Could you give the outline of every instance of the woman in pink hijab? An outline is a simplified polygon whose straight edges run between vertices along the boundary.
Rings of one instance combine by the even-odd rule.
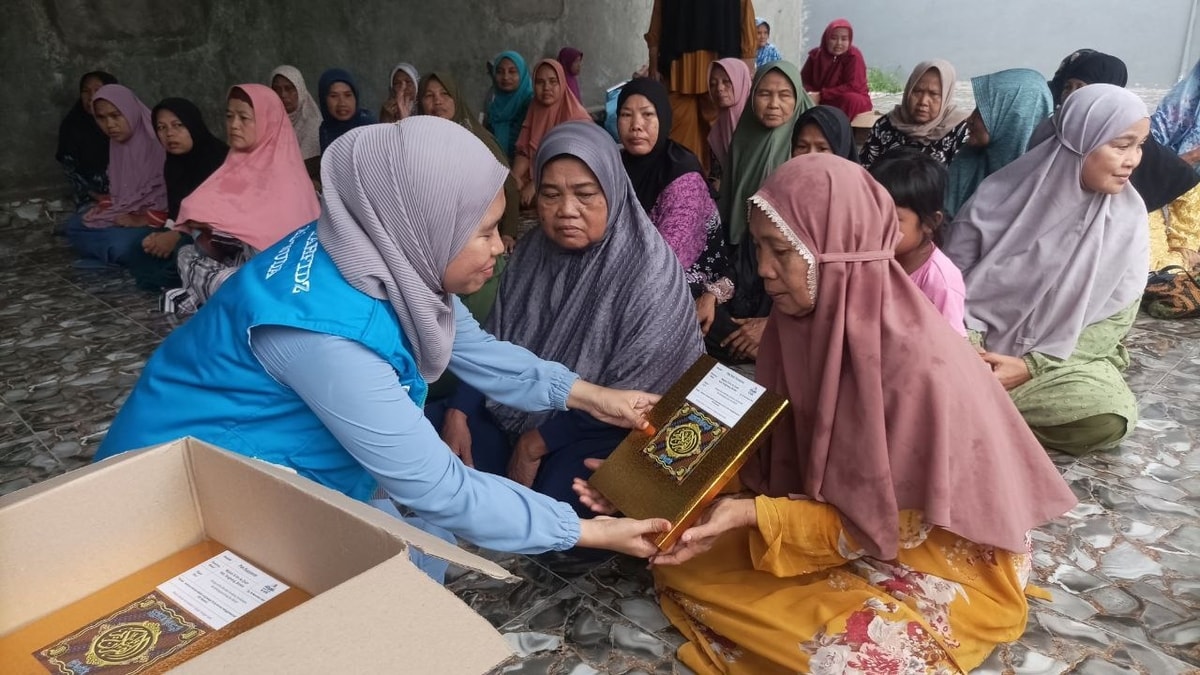
[[[718,116],[708,135],[708,142],[714,161],[709,174],[719,179],[722,167],[727,166],[733,134],[750,94],[753,75],[744,60],[733,58],[726,58],[711,62],[709,73],[709,95],[718,109]]]
[[[791,400],[790,410],[739,475],[744,490],[714,502],[675,547],[651,559],[663,610],[688,640],[678,657],[695,672],[934,673],[971,671],[998,645],[1023,634],[1028,614],[1026,591],[1031,571],[1028,532],[1074,507],[1075,497],[989,369],[912,282],[893,254],[900,235],[893,198],[856,163],[830,154],[808,154],[783,164],[749,200],[749,230],[759,251],[759,272],[775,302],[758,353],[757,382]]]
[[[287,234],[317,219],[321,210],[304,164],[296,136],[280,98],[268,87],[257,84],[241,84],[229,90],[226,123],[230,151],[223,165],[182,202],[175,227],[193,234],[197,244],[180,249],[177,262],[184,287],[165,292],[161,305],[164,312],[192,313],[254,254],[275,244]]]

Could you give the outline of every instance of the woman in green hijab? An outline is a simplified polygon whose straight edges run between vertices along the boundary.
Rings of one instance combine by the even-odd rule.
[[[509,163],[495,138],[482,124],[469,108],[454,78],[444,71],[430,72],[420,79],[417,94],[417,103],[421,114],[437,116],[460,124],[482,141],[501,164],[509,168]],[[491,312],[507,262],[507,254],[512,252],[519,229],[519,193],[515,180],[510,173],[504,184],[506,207],[499,229],[505,245],[505,254],[496,257],[493,275],[479,291],[459,297],[475,319],[482,324]],[[428,400],[435,400],[445,397],[454,391],[458,380],[449,372],[430,386]]]
[[[507,168],[511,165],[494,137],[475,116],[462,96],[456,81],[452,76],[444,71],[430,73],[421,78],[417,94],[418,105],[422,114],[437,116],[457,123],[469,130],[483,142],[498,160]],[[505,243],[506,253],[511,253],[518,233],[519,223],[519,193],[514,179],[510,178],[505,183],[504,189],[506,201],[505,213],[500,226],[500,231]],[[483,321],[487,316],[476,315],[477,320]],[[492,280],[498,279],[500,267]]]
[[[790,158],[792,130],[797,117],[814,105],[802,88],[796,85],[802,81],[796,65],[786,61],[776,61],[762,66],[754,76],[749,103],[744,109],[732,138],[730,154],[730,166],[723,181],[720,208],[722,220],[728,227],[730,245],[736,248],[744,241],[747,225],[746,201],[775,169]]]
[[[723,178],[719,205],[722,222],[726,224],[734,265],[735,298],[721,306],[725,311],[718,313],[706,337],[706,344],[710,352],[718,358],[736,361],[754,361],[771,302],[758,276],[754,247],[747,240],[747,201],[771,173],[791,157],[793,129],[797,118],[814,105],[800,85],[801,77],[796,65],[786,61],[776,61],[762,66],[755,75],[748,104],[743,111],[732,138],[728,171]]]

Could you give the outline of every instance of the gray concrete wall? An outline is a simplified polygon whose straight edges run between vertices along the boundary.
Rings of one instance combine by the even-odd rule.
[[[1186,45],[1194,0],[1008,0],[1001,2],[974,0],[858,0],[850,4],[841,0],[805,0],[805,45],[815,46],[825,26],[834,18],[845,17],[855,26],[856,45],[863,51],[869,66],[901,70],[903,80],[917,63],[930,57],[943,57],[954,63],[960,75],[968,77],[1013,67],[1028,67],[1051,75],[1062,58],[1077,48],[1093,48],[1121,57],[1129,67],[1131,85],[1146,87],[1169,87],[1179,78],[1181,62],[1189,69],[1200,55],[1200,27],[1190,45]]]
[[[349,68],[358,78],[364,105],[376,111],[386,93],[388,75],[396,62],[411,61],[423,72],[444,67],[456,74],[465,90],[476,93],[470,102],[477,110],[487,87],[485,61],[499,51],[516,48],[531,61],[569,44],[586,52],[582,95],[588,104],[600,103],[605,88],[622,80],[646,60],[643,37],[653,0],[435,0],[362,0],[358,2],[288,2],[284,0],[195,0],[169,3],[162,0],[5,0],[0,25],[0,69],[6,88],[0,134],[0,199],[65,189],[53,157],[58,122],[77,96],[77,78],[84,71],[100,68],[114,73],[150,106],[165,96],[187,96],[202,106],[211,127],[219,130],[226,89],[239,82],[264,81],[273,67],[287,62],[300,68],[314,93],[319,72],[334,65]],[[800,0],[759,0],[757,10],[777,27],[777,42],[788,56],[799,53]]]

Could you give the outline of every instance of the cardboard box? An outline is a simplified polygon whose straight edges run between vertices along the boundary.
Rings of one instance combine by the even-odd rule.
[[[508,658],[512,651],[490,624],[408,561],[408,547],[502,580],[513,579],[504,569],[376,510],[275,466],[249,459],[190,438],[112,458],[0,498],[0,636],[6,635],[154,563],[210,538],[260,564],[312,596],[310,600],[183,663],[174,673],[287,672],[291,673],[386,672],[482,674]],[[78,627],[63,626],[64,634]]]

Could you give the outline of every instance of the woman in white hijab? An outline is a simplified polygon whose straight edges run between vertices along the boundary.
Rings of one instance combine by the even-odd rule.
[[[1150,132],[1146,104],[1125,89],[1098,83],[1075,92],[1055,117],[1055,134],[985,180],[945,233],[944,252],[962,269],[966,288],[966,324],[982,340],[983,354],[1044,447],[1077,454],[1116,446],[1133,429],[1137,419],[1136,400],[1120,373],[1129,363],[1122,342],[1136,315],[1148,268],[1148,226],[1145,206],[1138,192],[1128,185],[1131,174],[1141,161],[1141,146]]]

